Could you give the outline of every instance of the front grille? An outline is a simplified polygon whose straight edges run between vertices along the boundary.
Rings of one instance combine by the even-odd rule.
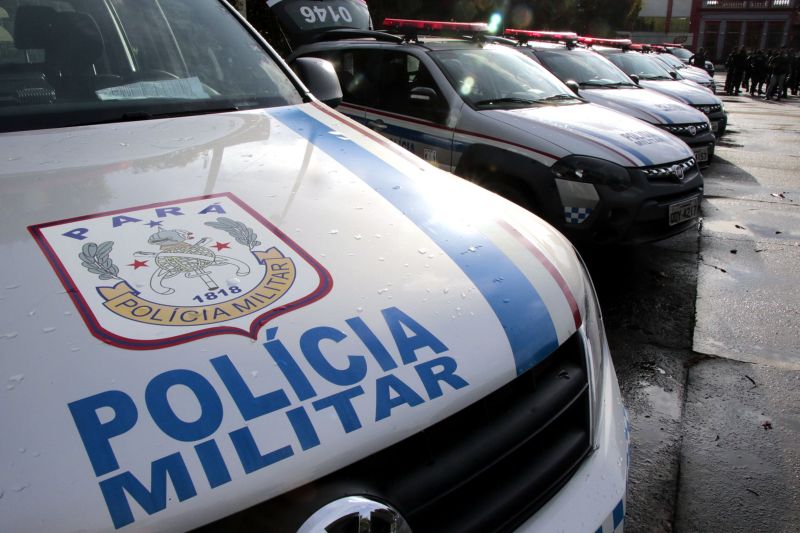
[[[256,526],[263,531],[296,529],[305,519],[327,503],[348,495],[363,495],[389,503],[402,514],[414,532],[486,532],[511,530],[529,517],[564,484],[591,450],[589,388],[585,352],[580,335],[576,333],[544,361],[499,389],[448,418],[406,439],[319,480],[203,528],[207,530],[244,531]]]
[[[689,179],[693,176],[693,172],[696,168],[696,162],[695,158],[690,158],[682,161],[660,165],[640,169],[649,182],[683,182]]]
[[[713,105],[693,105],[691,106],[701,111],[707,115],[714,113],[721,112],[722,108],[721,104],[715,104]]]
[[[669,124],[661,125],[661,128],[677,136],[693,137],[699,134],[707,133],[710,129],[710,124],[706,122],[701,123],[683,124]]]

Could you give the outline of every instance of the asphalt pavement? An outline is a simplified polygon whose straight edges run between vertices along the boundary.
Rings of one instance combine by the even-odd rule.
[[[702,220],[696,229],[656,244],[587,255],[587,261],[598,289],[612,353],[631,420],[632,452],[625,526],[627,532],[800,532],[800,275],[800,96],[777,102],[743,96],[722,96],[729,114],[729,128],[717,147],[716,160],[704,171],[705,189]]]

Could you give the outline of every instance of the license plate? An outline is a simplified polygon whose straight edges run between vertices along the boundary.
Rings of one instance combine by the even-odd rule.
[[[698,217],[700,206],[700,197],[698,196],[685,201],[669,205],[669,225],[671,226]]]
[[[694,154],[698,163],[708,162],[708,147],[699,147],[697,148],[693,148]]]
[[[711,123],[711,131],[715,133],[718,132],[719,128],[719,121],[714,121],[712,122]]]

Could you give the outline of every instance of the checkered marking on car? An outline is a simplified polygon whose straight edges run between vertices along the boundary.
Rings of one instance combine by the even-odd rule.
[[[565,219],[566,223],[571,224],[579,224],[585,221],[589,217],[592,212],[592,208],[578,207],[569,207],[565,206],[564,209]]]

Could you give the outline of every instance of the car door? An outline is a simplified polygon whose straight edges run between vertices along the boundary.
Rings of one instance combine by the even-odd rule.
[[[416,56],[405,51],[387,50],[376,50],[375,65],[379,66],[378,88],[375,94],[377,103],[366,108],[366,125],[432,164],[446,170],[452,170],[453,130],[447,123],[449,112],[448,103],[428,67]]]

